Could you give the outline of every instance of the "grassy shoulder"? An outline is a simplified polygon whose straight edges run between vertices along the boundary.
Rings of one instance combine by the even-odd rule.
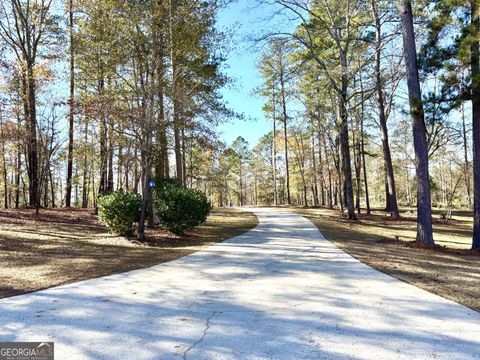
[[[120,237],[111,236],[91,210],[75,209],[44,209],[37,217],[31,209],[7,210],[0,210],[0,298],[11,296],[73,282],[151,266],[176,259],[195,252],[213,244],[241,234],[255,227],[258,223],[257,217],[251,212],[223,208],[213,210],[206,223],[181,237],[173,235],[160,229],[148,229],[146,233],[148,244],[143,244]]]
[[[310,209],[296,208],[296,212],[312,221],[324,235],[328,239],[353,256],[364,263],[401,280],[474,309],[480,312],[480,255],[470,253],[472,224],[467,214],[462,212],[454,213],[454,220],[445,221],[440,219],[440,214],[434,214],[434,237],[439,245],[434,248],[420,248],[414,245],[416,230],[416,221],[409,210],[402,213],[403,218],[397,221],[392,220],[382,212],[375,212],[371,215],[362,214],[357,221],[349,221],[339,215],[338,211],[321,208]]]

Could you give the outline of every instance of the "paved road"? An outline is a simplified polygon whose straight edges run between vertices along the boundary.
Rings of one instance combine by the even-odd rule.
[[[142,270],[86,281],[7,299],[0,300],[0,341],[55,341],[56,359],[207,359],[293,359],[450,359],[480,359],[480,314],[469,309],[394,279],[360,263],[324,239],[315,226],[307,220],[290,212],[267,209],[255,209],[261,224],[248,233],[179,260]]]

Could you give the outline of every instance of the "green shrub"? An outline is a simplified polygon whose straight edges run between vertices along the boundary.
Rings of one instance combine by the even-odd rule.
[[[139,220],[139,209],[141,205],[141,196],[138,194],[126,192],[122,189],[120,190],[100,196],[97,203],[98,203],[99,217],[107,226],[112,234],[124,236],[129,236],[133,234],[134,230],[133,224]]]
[[[212,207],[205,194],[199,191],[182,187],[172,181],[162,183],[157,189],[157,195],[155,201],[155,206],[163,227],[169,231],[178,235],[182,235],[186,231],[192,229],[206,221]]]
[[[155,182],[156,182],[156,186],[155,187],[157,192],[159,192],[171,187],[182,187],[181,183],[178,179],[174,178],[158,177],[156,177]]]

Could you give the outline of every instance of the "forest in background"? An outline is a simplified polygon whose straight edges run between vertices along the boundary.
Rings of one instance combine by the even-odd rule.
[[[98,194],[122,188],[146,195],[148,178],[176,177],[185,187],[203,190],[216,206],[288,204],[337,207],[354,221],[357,213],[381,206],[398,219],[400,206],[418,206],[418,242],[433,244],[431,205],[444,208],[447,220],[453,207],[474,209],[474,249],[480,249],[480,161],[479,4],[475,1],[425,0],[421,1],[347,0],[256,0],[255,4],[272,8],[272,17],[297,26],[291,33],[267,24],[263,33],[251,35],[252,44],[262,52],[258,66],[264,84],[253,92],[265,100],[264,112],[273,128],[254,145],[239,137],[231,144],[223,143],[214,128],[223,121],[241,121],[243,116],[230,110],[219,92],[231,82],[224,66],[230,47],[230,35],[216,26],[218,13],[229,1],[170,0],[166,1],[90,0],[8,0],[0,4],[0,140],[1,192],[4,207],[95,207]]]
[[[237,166],[237,189],[233,202],[243,204],[289,204],[337,208],[354,221],[361,211],[370,214],[373,207],[385,209],[394,220],[400,217],[399,207],[417,206],[418,222],[417,241],[424,244],[434,244],[432,233],[432,206],[444,209],[443,218],[448,221],[454,208],[474,210],[473,249],[480,249],[480,180],[479,74],[479,4],[474,1],[385,1],[377,0],[351,1],[292,1],[275,0],[258,2],[276,7],[274,16],[298,23],[296,30],[290,33],[271,28],[254,38],[264,49],[258,66],[264,83],[254,92],[265,99],[264,114],[271,121],[272,131],[251,148],[241,136],[231,145],[240,162]]]
[[[0,8],[0,42],[2,75],[0,93],[0,129],[2,164],[2,194],[4,207],[60,207],[95,207],[98,195],[123,188],[127,191],[145,193],[149,178],[175,176],[182,185],[193,184],[193,153],[199,149],[219,149],[214,129],[222,120],[240,117],[226,107],[218,90],[230,83],[223,69],[228,43],[226,35],[216,28],[217,13],[227,2],[217,1],[168,1],[80,0],[58,1],[54,0],[18,1],[2,1]]]

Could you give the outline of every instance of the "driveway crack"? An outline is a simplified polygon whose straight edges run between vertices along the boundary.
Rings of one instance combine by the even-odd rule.
[[[222,312],[213,311],[210,315],[206,320],[205,324],[205,328],[201,337],[191,345],[187,348],[183,354],[183,360],[186,360],[189,352],[194,349],[197,345],[203,341],[210,327],[210,321],[218,314]]]

